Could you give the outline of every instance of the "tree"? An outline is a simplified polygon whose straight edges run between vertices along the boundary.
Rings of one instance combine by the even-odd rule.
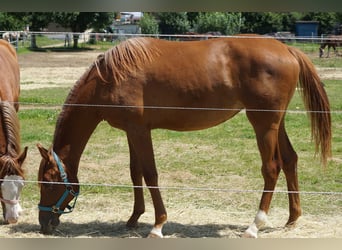
[[[319,34],[331,34],[335,33],[335,31],[338,21],[338,17],[337,13],[333,12],[307,12],[309,13],[304,13],[302,17],[302,20],[307,21],[317,21],[319,22],[318,31]]]
[[[226,35],[231,35],[239,33],[242,23],[241,13],[235,13],[213,12],[206,12],[204,13],[199,13],[195,21],[194,26],[195,30],[199,33],[214,32],[218,31]]]
[[[40,31],[45,28],[46,28],[48,24],[52,21],[52,16],[53,16],[51,12],[11,12],[13,13],[9,13],[5,14],[6,20],[8,23],[8,28],[11,28],[11,30],[23,30],[26,25],[30,26],[30,31]],[[32,49],[37,47],[36,42],[36,34],[31,34],[31,45]]]
[[[183,34],[189,30],[190,28],[190,23],[187,18],[187,13],[185,12],[162,12],[158,14],[160,32],[163,34]]]
[[[23,19],[17,18],[17,17],[16,13],[6,13],[0,12],[0,30],[7,31],[16,31],[23,30],[26,24],[25,23]]]
[[[141,29],[141,33],[146,34],[158,34],[159,30],[158,22],[156,20],[153,16],[145,12],[139,23],[139,25]]]
[[[87,29],[91,27],[95,27],[97,29],[104,28],[112,23],[114,17],[114,13],[102,12],[56,12],[54,15],[54,19],[57,23],[66,28],[71,28],[72,32],[79,33],[83,32]],[[74,33],[73,38],[73,47],[76,48],[78,47],[78,43],[79,35]]]
[[[242,16],[244,20],[244,25],[242,29],[243,34],[244,33],[253,33],[262,34],[271,33],[279,31],[283,31],[283,26],[282,21],[283,21],[281,13],[265,12],[249,12],[247,13],[242,13]]]
[[[26,20],[26,21],[30,28],[30,31],[41,31],[48,26],[48,25],[52,20],[53,15],[52,14],[51,12],[28,12],[30,13],[25,13],[24,20]],[[37,47],[36,42],[36,34],[31,34],[31,46],[32,48],[36,48]]]

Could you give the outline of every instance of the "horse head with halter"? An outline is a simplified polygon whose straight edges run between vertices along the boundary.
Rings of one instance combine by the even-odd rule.
[[[39,145],[37,145],[43,158],[41,163],[40,170],[39,179],[41,187],[41,192],[45,190],[49,195],[45,195],[41,197],[41,200],[38,206],[39,212],[39,221],[41,225],[41,232],[45,234],[50,234],[59,223],[59,217],[60,215],[72,212],[76,204],[77,198],[79,193],[77,188],[73,183],[69,182],[68,176],[64,164],[57,154],[52,149],[48,151],[44,149]],[[73,201],[71,205],[69,203]]]

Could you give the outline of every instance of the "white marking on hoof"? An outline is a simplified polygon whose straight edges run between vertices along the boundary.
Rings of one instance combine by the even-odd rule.
[[[163,228],[159,228],[153,227],[153,228],[148,236],[148,238],[163,238],[162,229]]]
[[[267,216],[265,212],[261,210],[259,210],[253,222],[244,233],[242,236],[244,238],[257,238],[257,234],[259,229],[267,223]]]
[[[250,225],[247,230],[246,230],[242,236],[244,238],[257,238],[257,235],[258,229],[254,223]]]

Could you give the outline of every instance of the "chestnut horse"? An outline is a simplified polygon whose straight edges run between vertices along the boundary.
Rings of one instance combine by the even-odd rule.
[[[162,228],[167,219],[167,215],[158,186],[158,179],[152,143],[151,130],[158,128],[182,131],[201,130],[223,123],[245,108],[248,119],[254,128],[262,162],[262,173],[264,180],[264,189],[257,214],[254,221],[245,232],[245,237],[256,237],[258,229],[265,223],[272,196],[280,170],[285,172],[289,193],[289,218],[286,225],[293,225],[301,214],[301,210],[298,190],[297,165],[297,155],[292,146],[285,130],[285,112],[299,82],[305,104],[311,119],[312,135],[324,165],[331,152],[331,123],[329,102],[325,90],[313,65],[303,53],[278,41],[257,36],[242,36],[233,38],[219,38],[202,41],[174,42],[149,38],[135,38],[129,39],[100,55],[78,81],[69,94],[57,121],[52,145],[48,150],[39,144],[37,145],[42,157],[38,175],[40,186],[39,220],[42,233],[51,233],[60,222],[60,215],[73,210],[79,189],[77,176],[80,158],[90,136],[101,121],[106,121],[112,126],[126,132],[130,154],[130,173],[134,187],[134,201],[133,212],[127,223],[128,227],[135,227],[145,209],[142,185],[144,180],[150,191],[155,211],[155,222],[149,237],[163,237]]]
[[[19,217],[21,211],[21,207],[19,203],[19,198],[24,182],[24,174],[22,166],[27,153],[27,147],[20,155],[20,141],[19,120],[17,115],[18,107],[19,109],[18,101],[20,89],[19,85],[20,77],[19,66],[16,53],[13,47],[6,40],[0,40],[0,124],[0,179],[1,187],[0,198],[3,210],[3,216],[6,223],[16,223]]]

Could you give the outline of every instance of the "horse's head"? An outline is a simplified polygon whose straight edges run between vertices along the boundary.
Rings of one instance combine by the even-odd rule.
[[[26,157],[27,153],[27,146],[24,151],[20,156],[16,158],[12,158],[6,155],[0,156],[0,164],[1,168],[0,172],[1,186],[1,194],[0,198],[2,205],[3,209],[3,213],[5,222],[10,223],[16,223],[22,210],[20,205],[19,200],[24,183],[24,172],[22,169],[22,165]]]
[[[76,202],[78,191],[78,185],[73,186],[69,183],[65,166],[57,155],[52,149],[48,150],[44,148],[39,144],[37,146],[42,157],[39,169],[38,180],[40,183],[40,202],[38,207],[39,209],[39,222],[41,226],[41,232],[45,234],[49,234],[60,224],[59,218],[61,214],[68,213],[72,211]],[[75,198],[74,204],[70,207],[69,203]]]

